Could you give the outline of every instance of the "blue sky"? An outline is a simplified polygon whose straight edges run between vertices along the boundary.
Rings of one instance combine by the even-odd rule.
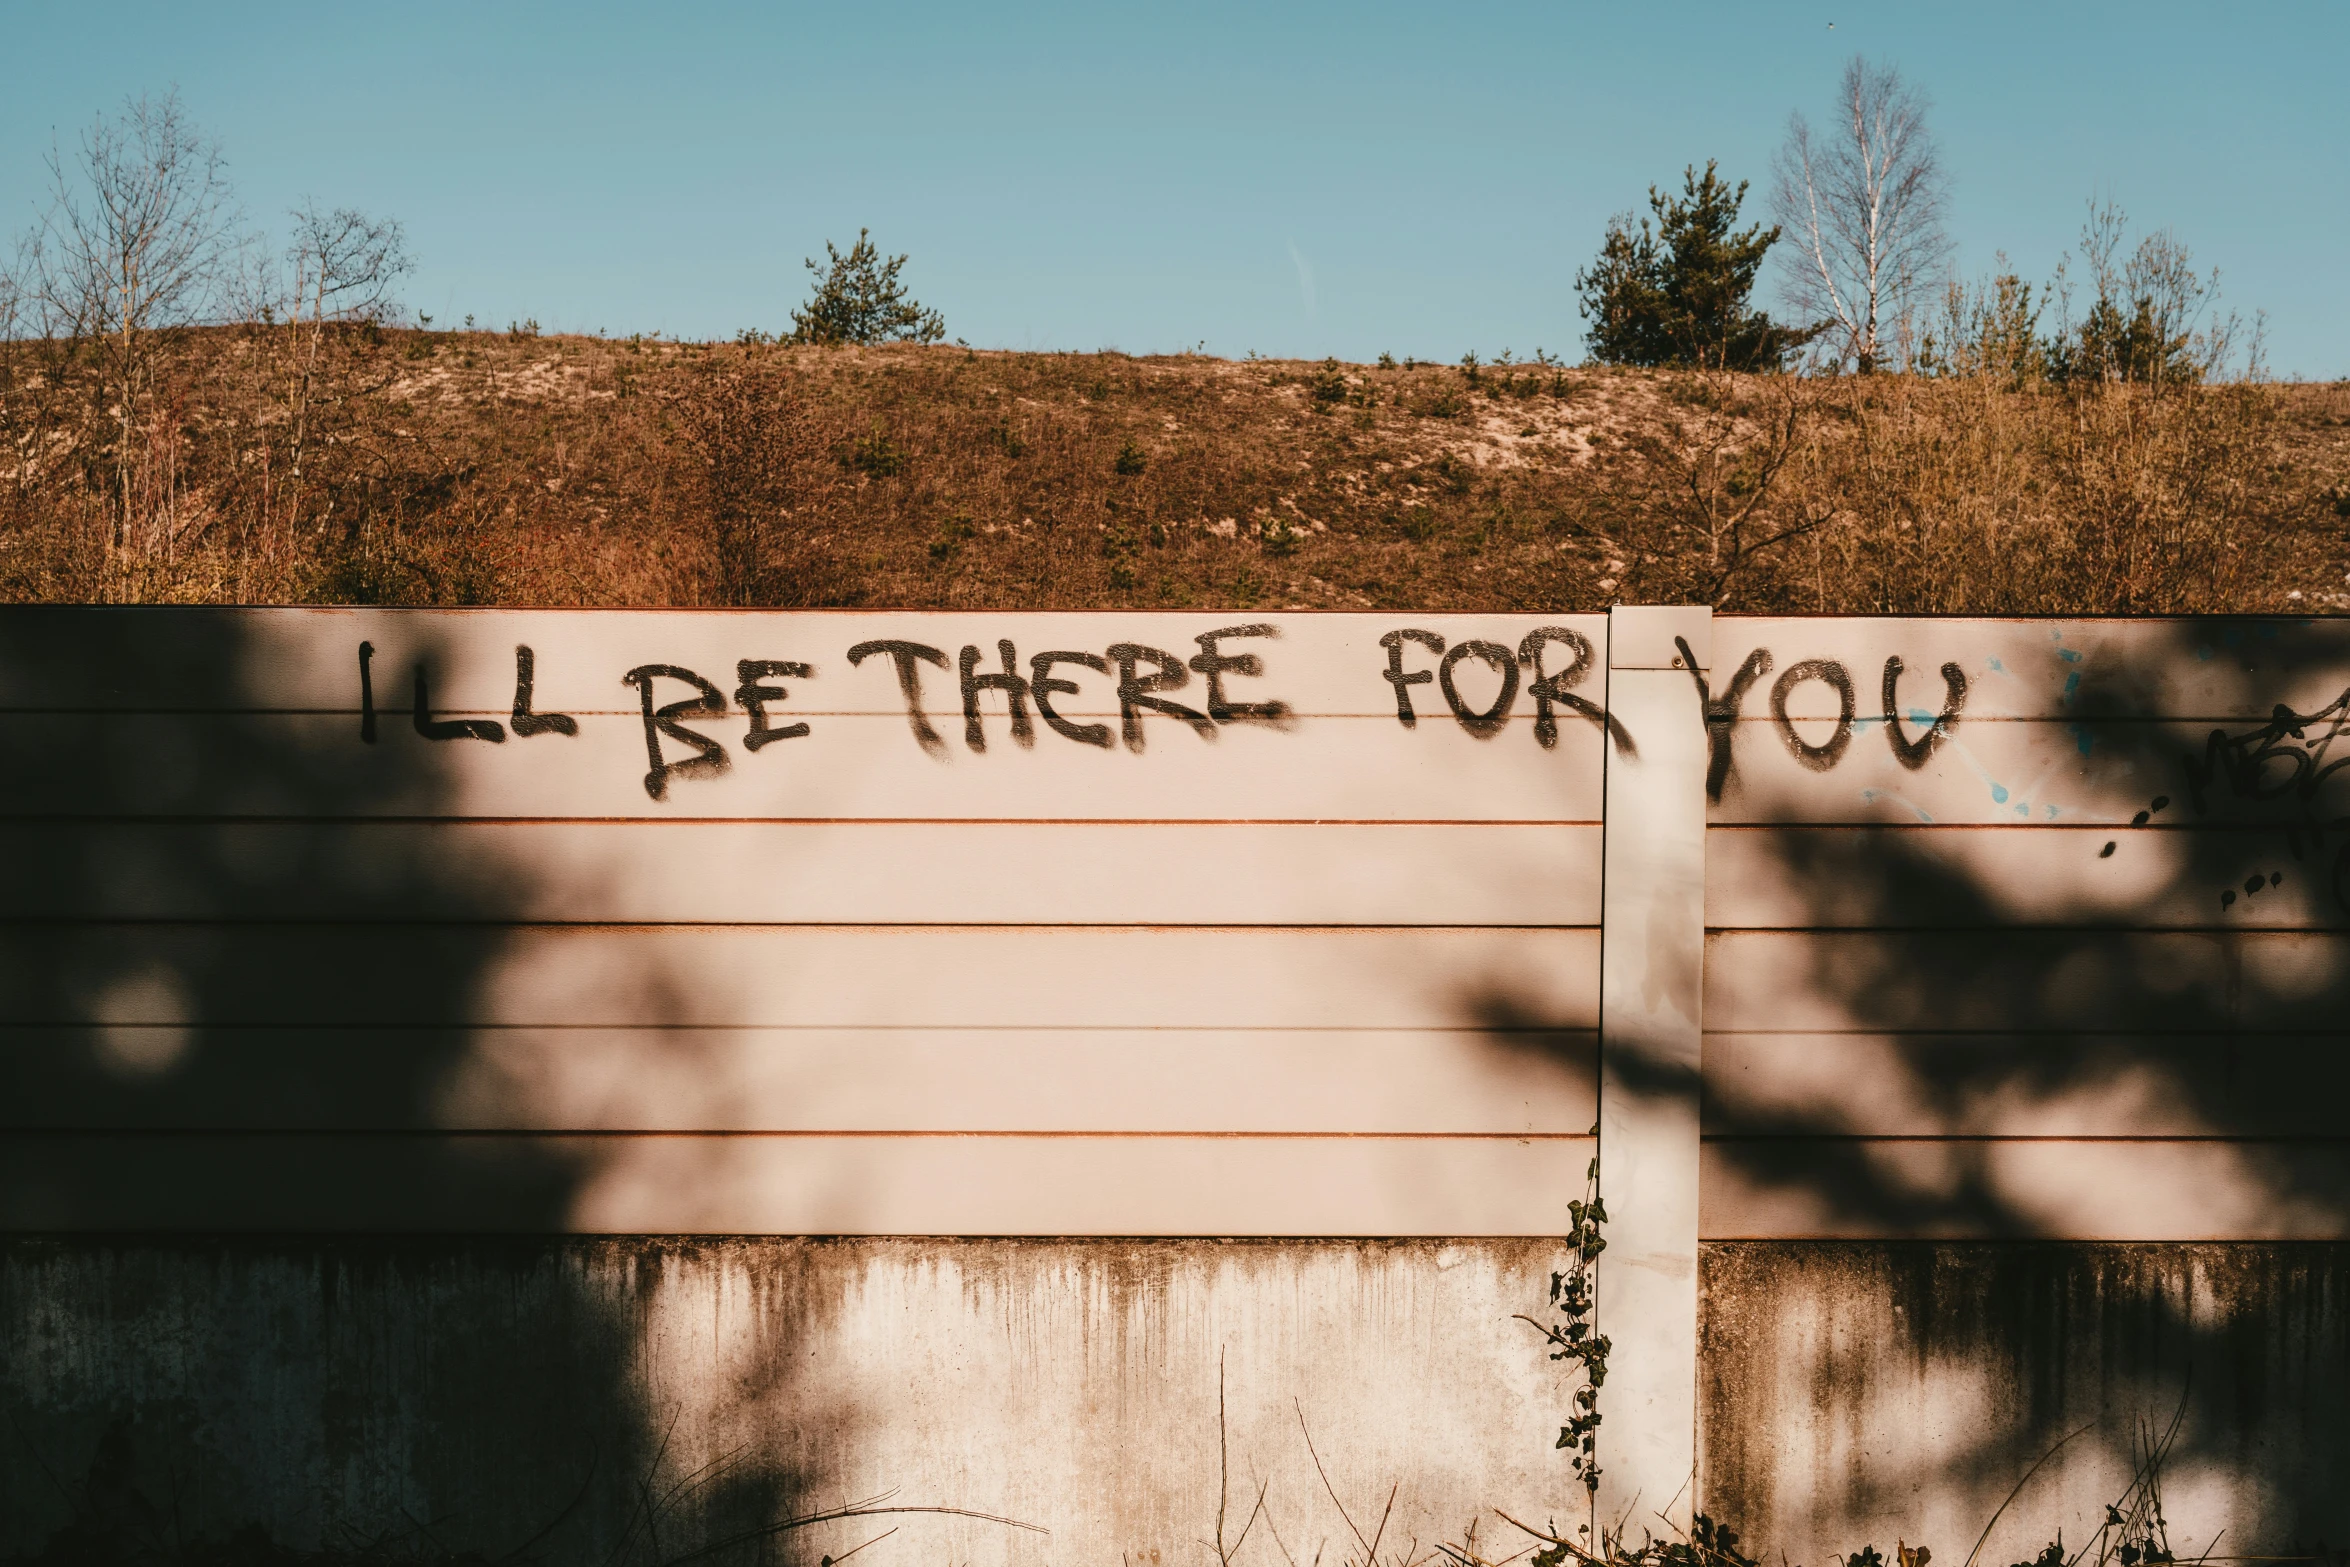
[[[2268,311],[2273,368],[2310,377],[2350,376],[2350,5],[2003,4],[1479,5],[523,5],[76,5],[18,2],[4,11],[10,62],[0,104],[0,232],[18,232],[36,215],[43,151],[128,95],[177,85],[193,117],[223,140],[244,205],[263,224],[304,196],[398,216],[420,265],[405,298],[440,321],[536,319],[549,329],[711,336],[784,325],[807,285],[800,260],[868,225],[956,336],[993,347],[1455,358],[1465,350],[1580,353],[1572,277],[1596,249],[1607,217],[1709,156],[1761,191],[1790,109],[1823,115],[1843,60],[1856,51],[1893,62],[1932,94],[1962,271],[1980,271],[2004,248],[2027,276],[2044,276],[2075,237],[2089,195],[2112,197],[2142,226],[2175,228],[2238,309]]]

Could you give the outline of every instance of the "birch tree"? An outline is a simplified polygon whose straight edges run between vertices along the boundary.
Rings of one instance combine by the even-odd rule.
[[[1835,120],[1817,132],[1799,111],[1791,115],[1787,138],[1774,163],[1773,215],[1789,242],[1783,292],[1790,306],[1809,322],[1828,327],[1844,361],[1866,374],[1900,354],[1918,290],[1934,284],[1950,250],[1941,222],[1948,182],[1926,123],[1927,99],[1894,69],[1854,56],[1840,80]]]
[[[292,211],[293,233],[286,255],[289,287],[285,310],[290,351],[287,396],[289,423],[287,458],[292,511],[298,513],[318,411],[343,404],[357,390],[328,363],[331,340],[339,330],[379,325],[396,310],[393,291],[399,279],[414,269],[397,219],[373,218],[347,207],[324,211],[312,201]]]
[[[114,427],[118,510],[112,532],[116,551],[128,545],[135,518],[134,475],[142,415],[152,390],[156,335],[203,321],[213,314],[239,241],[240,223],[218,146],[190,122],[175,92],[132,100],[113,118],[101,117],[83,134],[71,163],[54,146],[47,162],[53,200],[29,250],[34,294],[46,333],[91,346],[97,357],[102,406]]]

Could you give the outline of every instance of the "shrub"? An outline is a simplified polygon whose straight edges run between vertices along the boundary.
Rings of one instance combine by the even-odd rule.
[[[844,256],[827,240],[828,268],[809,258],[804,264],[817,278],[816,290],[805,307],[793,313],[792,340],[803,343],[865,345],[896,341],[934,344],[946,336],[942,315],[909,297],[898,276],[908,257],[903,254],[884,260],[869,239],[869,231],[862,229],[850,252]]]

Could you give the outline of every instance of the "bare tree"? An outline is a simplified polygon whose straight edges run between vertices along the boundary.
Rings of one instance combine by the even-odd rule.
[[[291,212],[295,228],[286,256],[289,286],[284,308],[290,343],[288,468],[294,506],[298,508],[316,410],[322,402],[341,403],[354,391],[328,364],[329,339],[338,329],[377,326],[396,309],[392,291],[399,279],[413,269],[401,226],[396,219],[373,219],[347,207],[324,212],[312,201]]]
[[[1941,219],[1948,184],[1925,121],[1927,99],[1891,68],[1854,56],[1841,78],[1835,124],[1817,135],[1800,112],[1791,114],[1787,140],[1774,162],[1773,217],[1793,243],[1783,289],[1789,304],[1811,322],[1831,325],[1842,342],[1842,357],[1865,374],[1883,364],[1905,330],[1918,288],[1933,281],[1949,251]]]
[[[2103,380],[2141,382],[2157,387],[2222,379],[2230,372],[2239,344],[2248,350],[2241,371],[2255,381],[2263,374],[2261,332],[2257,318],[2249,329],[2237,313],[2218,314],[2219,272],[2197,275],[2191,250],[2169,229],[2147,234],[2125,255],[2128,217],[2116,203],[2091,201],[2081,238],[2081,255],[2093,293],[2088,311],[2077,323],[2072,319],[2072,257],[2060,262],[2053,288],[2061,313],[2053,344],[2053,370],[2060,381]]]
[[[54,145],[48,158],[52,204],[27,248],[29,286],[44,335],[88,344],[98,356],[100,395],[116,426],[115,464],[119,505],[111,544],[118,551],[128,543],[134,520],[134,446],[153,380],[155,335],[208,319],[219,302],[229,263],[239,244],[240,219],[227,184],[219,147],[190,123],[175,92],[129,101],[115,118],[100,117],[84,132],[71,165]]]
[[[1790,493],[1782,473],[1811,441],[1823,393],[1820,383],[1796,376],[1745,377],[1710,368],[1678,380],[1661,406],[1658,424],[1629,438],[1631,448],[1649,474],[1649,506],[1698,573],[1692,591],[1706,602],[1720,604],[1765,553],[1833,524],[1842,513],[1832,499]]]

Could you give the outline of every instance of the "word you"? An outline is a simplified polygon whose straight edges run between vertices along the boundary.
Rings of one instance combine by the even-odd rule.
[[[1768,698],[1774,726],[1795,760],[1810,771],[1824,773],[1836,767],[1851,746],[1857,713],[1857,695],[1850,671],[1835,660],[1806,660],[1788,666],[1773,684]],[[1676,639],[1698,694],[1708,734],[1709,758],[1706,784],[1709,800],[1719,803],[1735,767],[1734,744],[1743,703],[1749,688],[1775,668],[1772,650],[1755,648],[1732,675],[1726,688],[1717,695],[1710,688],[1686,642]],[[1899,711],[1898,690],[1906,666],[1898,655],[1886,658],[1880,688],[1882,723],[1896,762],[1909,771],[1921,770],[1958,723],[1968,690],[1968,680],[1958,664],[1946,662],[1939,668],[1945,691],[1941,709],[1913,740],[1904,729]],[[1789,711],[1791,694],[1807,682],[1821,682],[1837,695],[1839,707],[1835,728],[1825,741],[1813,745],[1798,731]]]

